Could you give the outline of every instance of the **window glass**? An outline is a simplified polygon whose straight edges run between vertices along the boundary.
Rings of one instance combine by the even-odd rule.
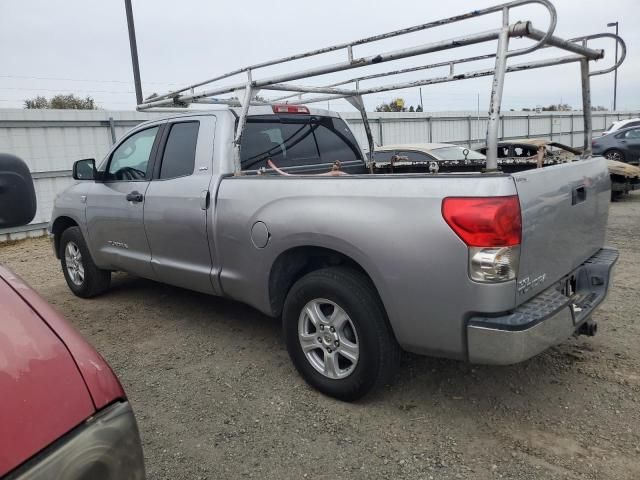
[[[625,138],[636,139],[640,138],[640,129],[632,129],[634,130],[630,130],[625,133]]]
[[[131,136],[122,143],[112,154],[107,173],[107,180],[141,180],[145,178],[148,170],[150,155],[156,135],[160,127],[154,127],[139,132]]]
[[[162,159],[160,174],[160,179],[174,178],[193,174],[195,163],[196,146],[199,127],[199,122],[182,122],[172,124],[167,140]]]
[[[312,122],[322,162],[327,163],[332,163],[336,161],[344,162],[358,160],[362,157],[356,141],[351,131],[342,119],[329,117],[319,117],[317,121]]]
[[[250,117],[247,121],[241,142],[241,162],[243,170],[267,167],[267,162],[270,158],[277,167],[284,168],[295,166],[305,166],[323,163],[331,163],[337,160],[344,162],[361,159],[361,154],[356,141],[347,125],[340,119],[329,117],[290,115],[266,115]]]
[[[256,169],[264,167],[268,167],[267,162],[270,158],[280,169],[296,165],[310,165],[320,163],[320,159],[310,125],[304,118],[279,121],[279,118],[273,115],[249,118],[242,135],[241,146],[241,161],[242,169]]]
[[[456,146],[449,147],[445,147],[433,149],[431,152],[434,156],[440,160],[465,160],[464,150],[468,150],[467,159],[470,160],[484,160],[485,156],[478,152],[460,147]]]
[[[410,162],[427,162],[434,161],[436,158],[431,157],[424,153],[415,151],[398,151],[398,155],[402,157],[406,156]]]
[[[375,161],[380,162],[390,162],[391,156],[395,155],[395,151],[378,151],[374,153],[374,157]]]

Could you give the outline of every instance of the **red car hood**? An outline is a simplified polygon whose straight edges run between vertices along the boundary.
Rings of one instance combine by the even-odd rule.
[[[0,477],[5,474],[84,421],[97,410],[119,398],[124,398],[124,391],[110,368],[98,353],[42,298],[9,270],[0,267],[0,372]]]

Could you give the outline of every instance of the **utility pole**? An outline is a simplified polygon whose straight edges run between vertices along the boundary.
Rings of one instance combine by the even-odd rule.
[[[421,109],[424,113],[423,99],[422,94],[422,89],[420,86],[419,90],[420,98],[420,103]]]
[[[616,111],[617,107],[617,76],[618,70],[617,67],[614,71],[614,88],[613,107],[613,111]],[[607,24],[607,27],[615,27],[615,33],[617,37],[618,31],[619,25],[617,21],[613,22]],[[618,63],[618,43],[616,40],[615,49],[615,62]]]
[[[477,131],[477,136],[478,142],[480,139],[480,93],[477,93],[477,123],[476,127]]]
[[[131,0],[125,0],[125,5],[128,28],[129,39],[133,70],[135,91],[136,95],[137,105],[141,104],[143,100],[138,59],[136,37],[132,9]]]

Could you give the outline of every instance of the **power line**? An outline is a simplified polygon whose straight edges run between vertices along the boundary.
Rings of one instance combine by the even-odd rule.
[[[109,83],[128,84],[130,85],[134,82],[130,81],[119,80],[103,79],[100,80],[96,79],[80,79],[56,77],[46,77],[34,76],[18,75],[0,74],[0,78],[23,79],[45,80],[58,81],[74,81],[79,82],[102,83]],[[145,80],[144,84],[168,85],[179,86],[187,84],[188,82],[181,83],[165,82],[146,82]]]
[[[54,89],[46,88],[41,88],[33,87],[35,88],[23,87],[0,87],[0,90],[25,91],[40,91],[55,92],[59,93],[65,90],[70,90],[63,88]],[[119,94],[126,94],[135,93],[132,91],[120,91],[98,90],[81,90],[71,89],[76,93],[96,93]]]

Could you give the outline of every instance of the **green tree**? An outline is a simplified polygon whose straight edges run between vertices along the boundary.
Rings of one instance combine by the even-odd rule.
[[[52,97],[50,100],[42,96],[38,96],[32,99],[28,99],[24,101],[24,109],[66,109],[89,110],[96,110],[97,107],[93,98],[89,96],[84,98],[78,97],[73,94],[59,94]]]

